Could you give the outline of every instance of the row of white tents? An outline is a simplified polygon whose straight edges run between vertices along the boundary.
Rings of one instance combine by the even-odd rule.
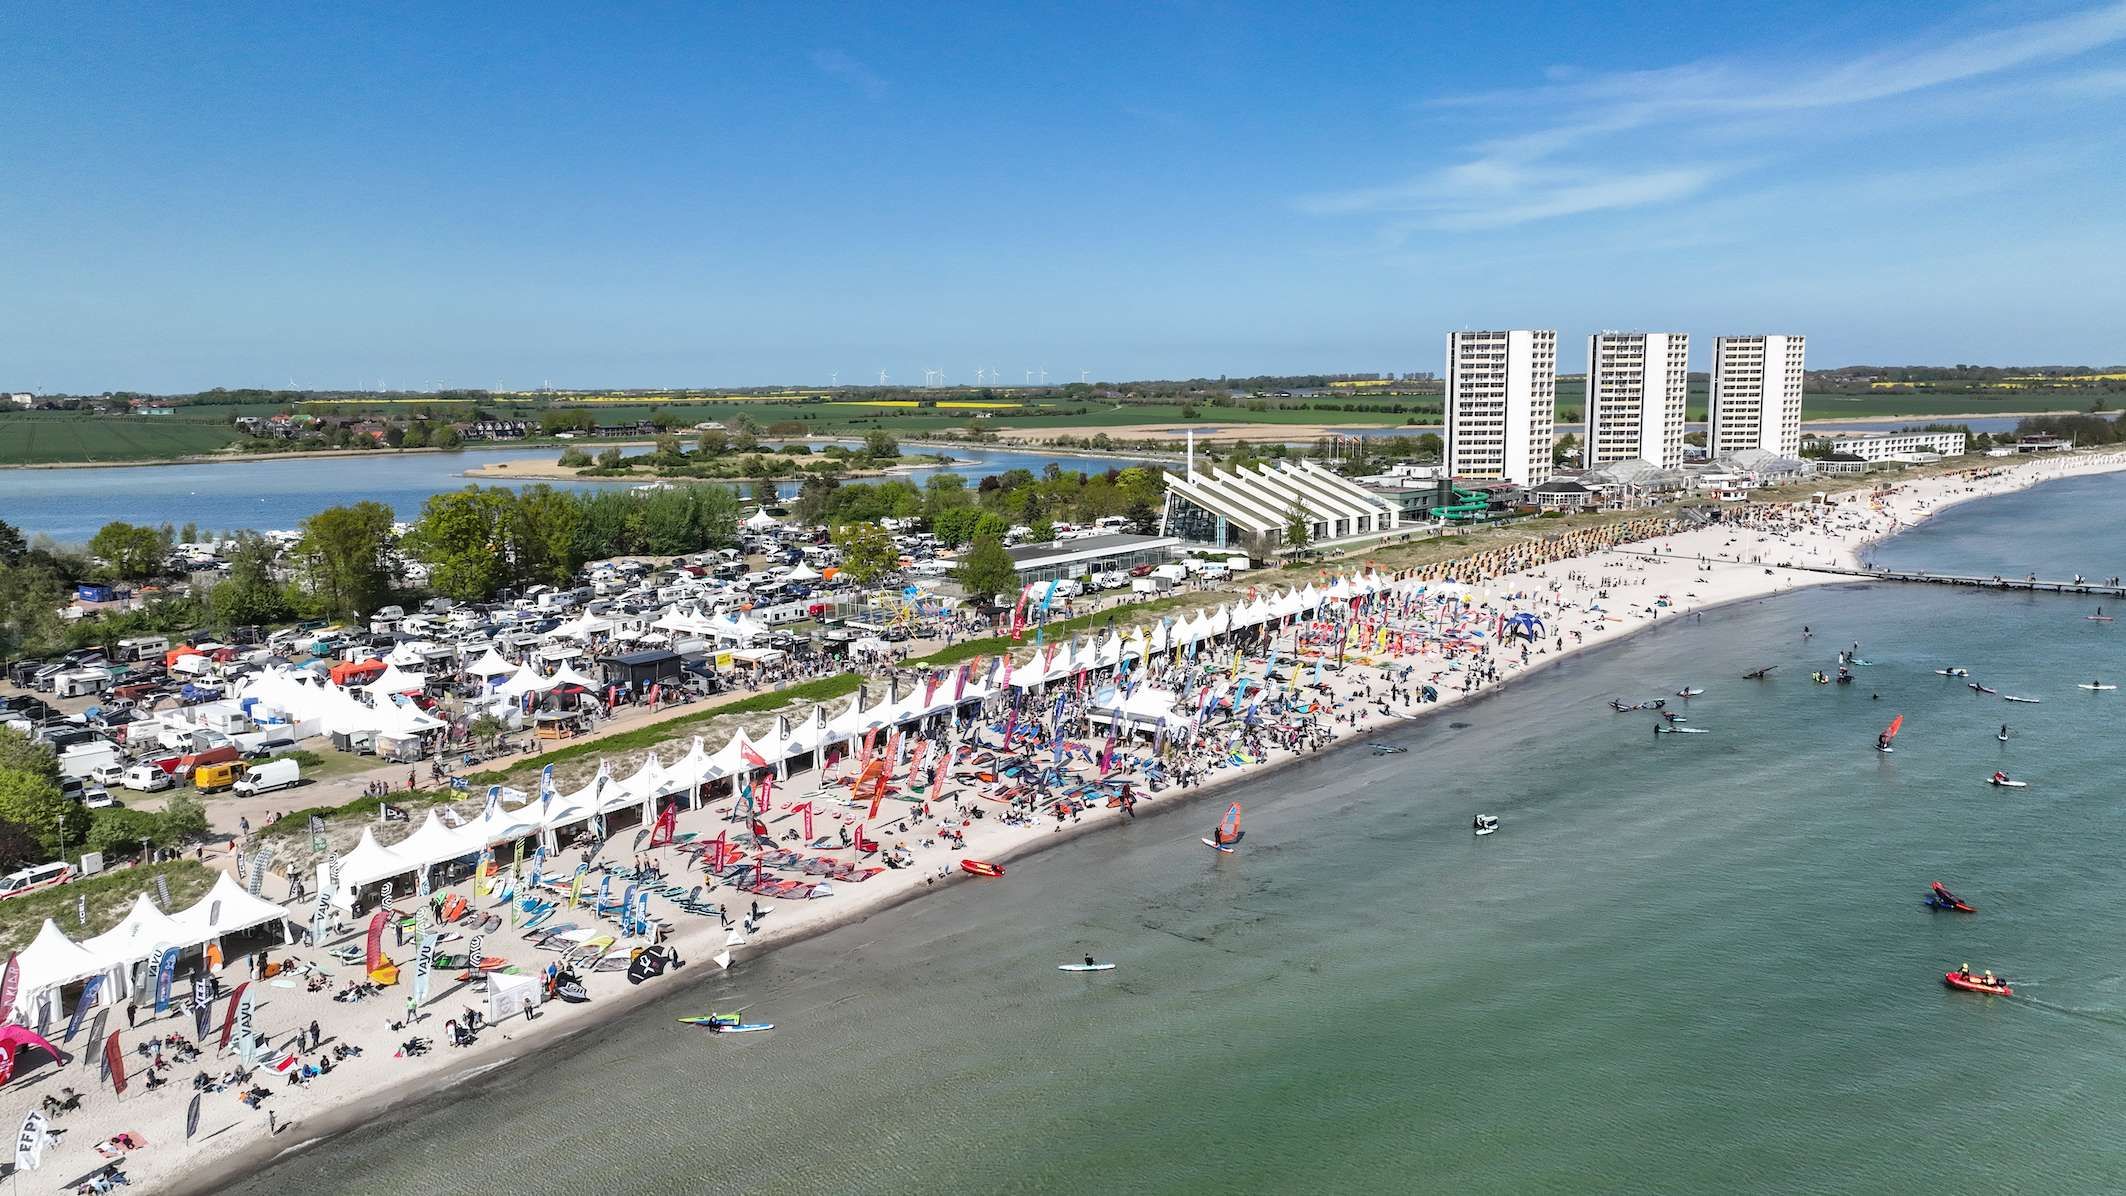
[[[339,885],[332,885],[328,863],[319,865],[318,890],[333,892],[342,908],[352,909],[358,890],[521,841],[537,840],[551,852],[577,829],[631,810],[648,824],[667,800],[691,809],[709,784],[767,770],[787,777],[791,762],[872,734],[932,718],[1005,692],[1007,682],[994,664],[984,675],[940,673],[935,684],[917,685],[905,694],[889,691],[874,702],[861,690],[836,714],[816,706],[808,719],[778,718],[774,729],[757,740],[740,727],[721,750],[711,753],[697,736],[686,754],[667,766],[653,753],[628,777],[613,779],[602,766],[593,779],[572,793],[547,793],[512,810],[492,801],[479,819],[454,828],[432,814],[408,838],[385,847],[367,828],[353,851],[337,861]],[[1059,646],[1044,666],[1039,656],[1010,673],[1008,686],[1027,690],[1085,671],[1115,669],[1121,662],[1315,610],[1324,602],[1386,590],[1389,581],[1376,574],[1317,588],[1311,586],[1163,623],[1152,630]],[[1102,716],[1146,729],[1187,721],[1167,692],[1140,690],[1095,704]]]
[[[281,923],[284,938],[289,937],[289,916],[282,907],[248,892],[227,873],[220,873],[210,891],[191,907],[173,914],[164,913],[145,894],[139,895],[125,917],[112,929],[77,942],[47,918],[33,941],[17,955],[20,981],[12,1017],[30,1026],[61,1015],[57,1005],[63,988],[103,974],[105,990],[114,1002],[134,993],[136,969],[145,962],[151,966],[169,949],[188,951],[225,937],[275,922]]]

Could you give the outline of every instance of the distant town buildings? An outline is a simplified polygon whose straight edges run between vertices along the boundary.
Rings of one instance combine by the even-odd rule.
[[[1445,405],[1447,465],[1452,476],[1477,480],[1503,480],[1528,488],[1551,479],[1555,416],[1556,338],[1555,330],[1455,331],[1447,336]]]
[[[1713,352],[1707,448],[1714,458],[1747,450],[1758,450],[1793,458],[1800,453],[1805,338],[1798,335],[1749,335],[1716,337]]]
[[[1658,468],[1672,468],[1682,464],[1688,390],[1688,334],[1680,333],[1602,332],[1588,337],[1588,368],[1585,393],[1586,437],[1582,464],[1591,468],[1619,461],[1642,460]]]
[[[1968,436],[1962,432],[1889,432],[1847,435],[1831,438],[1831,453],[1849,455],[1865,462],[1930,460],[1936,457],[1963,455],[1967,450]]]

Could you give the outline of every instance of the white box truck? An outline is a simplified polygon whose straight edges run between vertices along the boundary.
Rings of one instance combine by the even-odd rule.
[[[243,777],[235,782],[234,789],[238,796],[249,797],[294,786],[300,781],[300,769],[296,760],[281,758],[266,761],[249,769]]]

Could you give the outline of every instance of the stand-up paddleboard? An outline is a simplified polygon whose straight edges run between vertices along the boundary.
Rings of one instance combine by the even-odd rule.
[[[1066,972],[1089,973],[1115,970],[1117,965],[1110,963],[1098,963],[1092,964],[1075,963],[1071,964],[1058,965],[1058,970]]]
[[[2087,691],[2112,691],[2119,687],[2115,684],[2089,683],[2078,684],[2078,688]]]
[[[734,1034],[767,1031],[775,1028],[773,1023],[742,1023],[733,1025],[728,1024],[714,1025],[709,1026],[712,1033],[719,1034]]]
[[[1988,778],[1988,783],[1996,787],[2017,788],[2027,788],[2029,783],[2022,781]]]
[[[2009,702],[2027,704],[2039,704],[2042,700],[2038,698],[2010,695],[2002,695],[2005,701]]]
[[[1677,695],[1686,698],[1703,695],[1705,691],[1703,688],[1685,686],[1687,687],[1677,691]]]
[[[1968,669],[1962,668],[1944,668],[1933,670],[1938,675],[1953,677],[1968,677],[1969,673]]]

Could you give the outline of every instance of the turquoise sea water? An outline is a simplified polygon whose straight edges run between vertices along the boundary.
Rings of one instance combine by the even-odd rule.
[[[1033,1191],[1894,1192],[1951,1184],[1994,1192],[2090,1192],[2126,1189],[2116,1127],[2126,1109],[2126,967],[2116,930],[2126,798],[2116,784],[2125,695],[2082,693],[2076,680],[2123,671],[2125,625],[2085,622],[2081,601],[1856,584],[1734,606],[1584,655],[1470,707],[1384,736],[1408,755],[1337,750],[1241,788],[1250,833],[1239,855],[1217,858],[1198,845],[1217,798],[1015,863],[1004,882],[965,884],[711,977],[689,967],[662,1003],[297,1155],[232,1189],[244,1193],[456,1193],[470,1170],[526,1191],[737,1192]],[[1883,549],[1884,560],[1958,568],[2023,559],[2043,572],[2126,573],[2126,480],[2106,478],[1965,506],[1926,529],[1930,560],[1905,559],[1918,538]],[[1686,713],[1711,735],[1655,737],[1648,716],[1612,714],[1604,699],[1668,694],[1687,682],[1707,688]],[[742,1039],[707,1039],[671,1019],[736,1004],[782,1028]],[[2011,976],[2012,1000],[1948,993],[1940,974],[1964,960]],[[1852,687],[1810,685],[1806,675],[1856,639],[1868,664]],[[2011,706],[1930,671],[1948,662],[2043,705]],[[1937,878],[1980,906],[1978,915],[1935,914],[1920,903]],[[1122,965],[1103,977],[1064,976],[1054,965],[1090,952]],[[1874,735],[1897,712],[1907,719],[1894,756],[1872,751]],[[2031,524],[2072,509],[2074,533],[2040,538]],[[1475,811],[1500,814],[1504,830],[1479,841],[1467,829]],[[1983,784],[1996,766],[2033,782],[2020,793]],[[1739,674],[1777,663],[1763,684]]]

